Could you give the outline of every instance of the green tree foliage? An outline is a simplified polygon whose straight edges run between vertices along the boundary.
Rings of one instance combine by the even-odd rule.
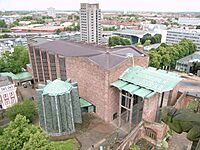
[[[105,27],[104,26],[103,31],[115,31],[118,30],[114,27]]]
[[[150,35],[152,34],[146,34],[146,36],[145,34],[141,40],[141,44],[144,44],[146,42],[144,41],[150,40],[151,41],[150,44],[162,43],[161,42],[162,35],[160,34],[156,34],[153,36]]]
[[[6,33],[11,31],[8,29],[3,29],[2,30],[1,29],[2,33]]]
[[[161,44],[161,46],[159,48],[150,50],[149,54],[150,60],[150,66],[158,68],[175,68],[176,62],[179,59],[189,55],[195,52],[196,50],[196,46],[192,41],[187,39],[183,39],[177,44],[171,45],[173,46],[168,46],[165,44]]]
[[[51,16],[42,16],[42,19],[53,19],[53,17]]]
[[[4,20],[0,20],[0,28],[7,28],[7,26]]]
[[[109,38],[108,46],[111,47],[119,45],[131,45],[131,43],[129,39],[123,38],[118,36],[114,36]]]
[[[17,46],[14,48],[14,52],[12,53],[7,52],[3,53],[1,57],[0,58],[0,72],[11,72],[16,74],[17,73],[21,72],[22,68],[26,66],[27,63],[28,65],[29,59],[28,55],[28,51],[25,47],[21,46]]]
[[[80,26],[79,22],[76,26],[74,23],[70,26],[69,27],[65,27],[65,31],[80,31]]]
[[[60,29],[57,29],[56,32],[57,36],[58,35],[62,32]]]
[[[200,25],[199,24],[196,28],[196,29],[200,29]]]
[[[146,40],[144,44],[142,45],[147,46],[151,44],[151,40]]]
[[[0,135],[0,142],[1,142],[0,146],[0,150],[53,150],[54,148],[50,142],[49,143],[48,139],[42,132],[39,128],[33,125],[28,123],[29,122],[26,118],[26,117],[21,115],[17,115],[15,120],[10,122],[10,124],[4,130],[2,135]]]
[[[16,116],[19,114],[23,115],[24,116],[31,121],[32,121],[34,116],[36,113],[36,109],[33,101],[27,99],[25,100],[21,103],[18,103],[14,105],[13,106],[8,108],[6,112],[6,116],[11,120],[13,120],[11,121],[15,120]]]
[[[157,23],[156,20],[152,19],[151,20],[151,24],[156,24]]]

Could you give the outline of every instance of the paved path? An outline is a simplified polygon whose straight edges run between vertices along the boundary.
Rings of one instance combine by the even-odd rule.
[[[174,133],[172,137],[169,141],[168,144],[169,142],[169,148],[166,150],[190,150],[187,148],[191,147],[191,143],[186,137],[186,133],[179,134],[175,133]]]
[[[88,130],[83,132],[76,135],[76,138],[80,141],[82,145],[81,150],[94,150],[98,147],[104,142],[105,142],[107,136],[109,136],[113,132],[115,128],[112,126],[104,122],[98,118],[97,118],[93,120]],[[94,148],[92,146],[93,144]]]

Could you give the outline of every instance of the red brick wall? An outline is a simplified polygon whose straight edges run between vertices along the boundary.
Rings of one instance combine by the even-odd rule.
[[[96,106],[96,112],[99,117],[103,119],[105,119],[105,106],[107,105],[105,92],[106,88],[105,83],[106,76],[106,72],[98,66],[86,58],[76,57],[69,57],[67,58],[66,59],[66,66],[67,78],[72,80],[78,82],[79,93],[80,97],[81,97],[87,100]]]
[[[108,122],[112,121],[113,117],[113,114],[118,112],[119,104],[119,90],[115,88],[110,86],[112,82],[113,82],[119,79],[120,75],[129,67],[133,65],[131,58],[123,62],[114,68],[110,70],[105,70],[99,66],[93,63],[89,60],[87,58],[75,57],[69,57],[71,58],[66,58],[67,78],[72,80],[78,82],[79,90],[79,95],[83,98],[87,100],[96,106],[96,111],[97,115],[103,119]]]
[[[143,119],[149,122],[153,122],[155,121],[156,113],[158,107],[159,99],[159,94],[157,93],[149,99],[144,99],[143,115],[142,116]]]
[[[134,57],[134,66],[137,66],[148,67],[149,63],[149,57],[147,56],[143,57],[145,56],[140,56],[142,57]]]
[[[114,87],[109,86],[115,81],[119,79],[119,78],[125,70],[131,66],[132,66],[132,62],[131,59],[127,59],[127,60],[116,67],[112,69],[109,71],[109,75],[107,84],[108,88],[107,90],[108,96],[108,102],[109,106],[108,108],[108,112],[107,117],[108,115],[108,121],[112,121],[113,117],[114,112],[115,113],[118,113],[119,109],[119,90]]]

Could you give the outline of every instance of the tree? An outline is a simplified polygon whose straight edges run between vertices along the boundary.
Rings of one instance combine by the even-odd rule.
[[[4,20],[0,20],[0,28],[7,28],[7,26]]]
[[[62,32],[60,29],[57,29],[56,32],[57,36],[58,35]]]
[[[178,44],[175,44],[171,46],[167,46],[166,44],[162,44],[156,49],[152,50],[149,52],[150,60],[150,66],[158,68],[175,68],[176,62],[179,59],[189,55],[195,52],[196,50],[196,45],[190,40],[186,39],[182,39]]]
[[[7,52],[3,53],[1,57],[0,58],[0,72],[11,72],[15,74],[21,72],[23,67],[25,67],[28,63],[29,61],[28,52],[27,48],[26,48],[22,46],[15,46],[14,51],[13,53]]]
[[[144,44],[142,45],[147,46],[151,44],[151,40],[146,40]]]
[[[46,136],[42,133],[41,129],[31,124],[29,124],[29,120],[25,119],[27,118],[21,115],[17,115],[15,120],[10,122],[10,124],[4,130],[2,135],[0,135],[0,142],[1,142],[0,146],[0,150],[29,150],[27,149],[36,150],[50,150],[54,149],[54,148],[50,142],[48,142],[48,140]]]
[[[196,29],[200,29],[200,25],[199,24],[196,28]]]
[[[156,24],[157,23],[156,20],[152,19],[151,20],[151,24]]]
[[[112,36],[114,37],[109,37],[108,46],[111,47],[119,45],[131,45],[131,41],[128,39],[117,36]]]
[[[32,121],[34,116],[36,113],[36,109],[33,101],[27,99],[25,100],[21,103],[19,103],[15,104],[7,109],[6,114],[9,119],[13,121],[14,119],[15,121],[15,117],[19,114],[24,116],[31,121]]]

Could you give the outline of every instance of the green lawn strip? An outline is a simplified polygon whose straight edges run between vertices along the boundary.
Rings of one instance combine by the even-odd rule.
[[[79,147],[79,143],[75,140],[77,139],[71,139],[64,141],[60,141],[52,142],[56,150],[78,150],[80,146]]]

